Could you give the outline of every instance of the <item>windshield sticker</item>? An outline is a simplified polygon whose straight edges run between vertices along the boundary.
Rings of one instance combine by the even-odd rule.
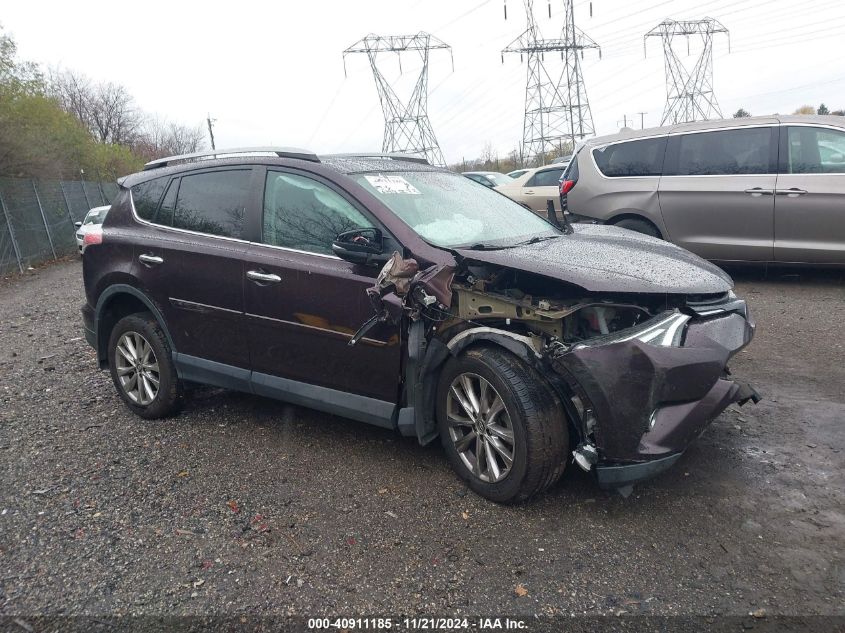
[[[380,174],[375,176],[365,175],[366,180],[380,193],[385,194],[394,194],[421,195],[421,192],[412,185],[406,180],[400,176],[392,175],[382,175]]]

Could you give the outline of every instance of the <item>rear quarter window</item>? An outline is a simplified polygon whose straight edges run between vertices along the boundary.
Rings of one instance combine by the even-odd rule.
[[[592,151],[598,169],[606,177],[661,176],[667,140],[665,137],[629,141],[617,143],[596,149]]]
[[[168,181],[167,177],[157,178],[140,183],[131,188],[132,199],[137,216],[147,221],[152,222]]]

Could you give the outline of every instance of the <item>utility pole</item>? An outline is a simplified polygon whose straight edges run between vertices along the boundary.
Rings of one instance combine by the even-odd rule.
[[[644,48],[649,37],[660,37],[663,44],[667,91],[667,100],[662,119],[661,125],[703,120],[722,115],[713,90],[713,34],[724,33],[728,36],[728,43],[730,51],[729,31],[718,20],[708,17],[698,20],[677,21],[669,19],[665,20],[644,35]],[[686,38],[687,50],[689,55],[689,38],[697,36],[701,38],[703,48],[692,70],[688,70],[675,52],[672,41],[680,35]]]
[[[623,114],[623,120],[621,121],[617,121],[617,125],[619,125],[619,123],[622,123],[623,124],[622,128],[627,128],[628,126],[627,115],[625,114]]]
[[[560,39],[544,39],[536,22],[533,11],[534,0],[524,0],[525,9],[528,25],[526,30],[502,51],[502,62],[506,53],[518,53],[521,60],[527,56],[527,74],[522,146],[526,160],[544,164],[548,153],[559,151],[565,141],[573,151],[577,140],[595,133],[591,112],[582,75],[580,63],[585,49],[598,49],[601,59],[601,51],[599,45],[575,26],[573,6],[573,0],[563,0],[565,16]],[[545,54],[559,52],[563,63],[559,68],[553,67],[551,58],[546,59]],[[551,18],[551,0],[548,0],[548,13]],[[505,1],[505,19],[507,19],[507,10]]]
[[[428,71],[429,55],[431,50],[446,49],[452,54],[451,47],[429,33],[421,32],[414,35],[387,36],[368,35],[343,51],[344,71],[346,55],[356,53],[367,53],[385,120],[385,124],[382,151],[387,153],[392,152],[407,153],[425,157],[432,164],[445,166],[445,160],[434,133],[427,113],[428,91]],[[378,67],[379,54],[391,52],[397,54],[401,73],[402,53],[417,52],[422,60],[422,66],[410,98],[406,101],[401,100]]]
[[[649,112],[637,112],[639,113],[636,113],[640,115],[641,123],[641,129],[644,129],[644,115],[648,113]]]
[[[212,119],[208,113],[207,120],[207,124],[209,133],[210,141],[211,146],[212,150],[216,150],[214,135],[213,130],[213,123],[216,122],[216,119]]]

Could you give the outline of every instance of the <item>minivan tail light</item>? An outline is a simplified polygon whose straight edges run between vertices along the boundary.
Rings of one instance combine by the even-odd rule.
[[[575,186],[576,182],[575,180],[565,180],[561,182],[560,189],[560,195],[566,195]]]

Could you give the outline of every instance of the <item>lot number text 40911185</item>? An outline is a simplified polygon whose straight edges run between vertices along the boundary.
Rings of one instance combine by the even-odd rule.
[[[401,630],[464,630],[490,631],[499,630],[527,630],[527,623],[519,619],[492,617],[471,618],[429,617],[399,618],[383,618],[379,617],[363,618],[309,618],[307,622],[308,630],[388,630],[392,629]]]

